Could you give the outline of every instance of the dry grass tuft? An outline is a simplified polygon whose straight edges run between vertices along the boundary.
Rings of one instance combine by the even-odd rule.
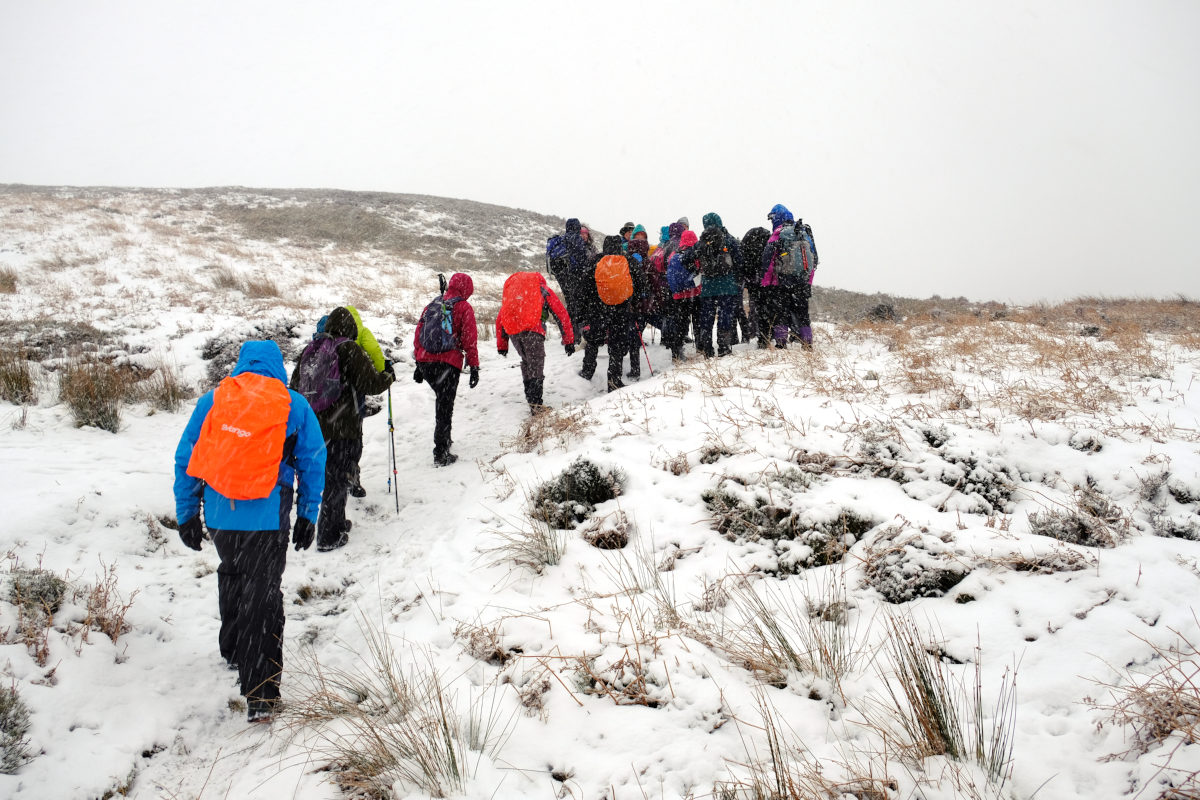
[[[1074,508],[1058,508],[1029,514],[1030,533],[1051,537],[1072,544],[1094,547],[1114,548],[1128,537],[1132,523],[1127,513],[1101,493],[1089,487],[1083,487],[1076,492]]]
[[[1165,647],[1137,637],[1149,646],[1154,655],[1151,662],[1160,666],[1148,675],[1125,670],[1124,680],[1119,684],[1100,683],[1111,699],[1103,701],[1088,697],[1084,699],[1092,708],[1106,714],[1105,724],[1114,724],[1132,731],[1132,744],[1124,751],[1109,755],[1105,760],[1130,760],[1161,749],[1157,763],[1158,771],[1143,783],[1147,787],[1161,781],[1167,785],[1158,798],[1200,798],[1200,770],[1174,768],[1171,763],[1184,747],[1200,743],[1200,649],[1178,630],[1170,629],[1178,639]]]
[[[977,764],[996,788],[1000,790],[1012,774],[1013,735],[1015,731],[1016,694],[1015,670],[1005,672],[990,716],[984,712],[980,652],[976,648],[974,688],[969,692],[946,671],[937,646],[928,644],[910,617],[892,615],[888,620],[887,649],[891,657],[893,672],[880,671],[890,700],[876,724],[902,756],[918,761],[930,756],[944,756],[954,761]]]
[[[277,285],[272,279],[265,275],[257,275],[246,279],[244,289],[246,296],[253,299],[269,299],[278,298],[281,294]]]
[[[115,644],[122,635],[131,631],[131,627],[126,621],[126,617],[139,591],[135,589],[126,600],[118,591],[115,565],[101,564],[102,571],[96,583],[76,590],[76,601],[83,599],[86,610],[86,615],[82,624],[81,642],[86,644],[89,630],[95,630],[105,635]]]
[[[12,294],[17,292],[17,274],[15,269],[5,267],[0,269],[0,294]]]
[[[437,798],[464,793],[481,757],[496,755],[512,733],[513,717],[502,721],[494,703],[472,702],[469,714],[459,712],[456,693],[449,691],[430,659],[403,669],[393,648],[390,635],[360,620],[365,649],[358,654],[358,662],[347,668],[321,664],[313,652],[307,652],[289,684],[290,693],[278,717],[312,758],[326,762],[340,788],[347,794],[392,797],[398,783]]]
[[[69,360],[60,372],[59,399],[67,404],[74,418],[76,427],[93,426],[115,433],[120,429],[122,403],[129,397],[135,394],[135,379],[131,372],[119,369],[105,361],[92,358],[80,357]]]
[[[164,358],[159,360],[150,376],[140,383],[140,395],[154,407],[163,411],[176,412],[185,401],[195,396],[193,388],[182,381],[176,368],[173,363]]]
[[[550,409],[529,418],[523,422],[515,436],[501,442],[507,450],[524,453],[545,453],[556,447],[566,447],[571,441],[580,439],[594,422],[583,407],[565,407],[557,409]]]
[[[28,359],[23,347],[5,348],[0,352],[0,399],[19,405],[24,405],[36,402],[37,394],[33,363]]]
[[[541,574],[547,566],[554,566],[560,563],[566,547],[566,538],[564,534],[542,521],[526,517],[519,523],[509,522],[504,529],[489,531],[495,538],[496,544],[480,550],[491,567],[510,563],[527,569],[536,574]]]

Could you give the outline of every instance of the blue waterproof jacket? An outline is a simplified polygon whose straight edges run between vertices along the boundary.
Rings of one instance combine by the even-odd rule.
[[[235,501],[223,496],[200,480],[187,474],[187,468],[204,422],[213,404],[213,392],[209,391],[199,399],[176,450],[174,489],[177,519],[181,524],[199,513],[202,493],[207,528],[221,530],[278,530],[280,526],[280,486],[292,486],[299,473],[297,515],[316,523],[325,479],[326,448],[317,418],[305,398],[296,391],[290,391],[291,402],[287,421],[284,457],[280,464],[278,483],[267,498]],[[242,345],[233,376],[248,372],[279,380],[286,387],[287,377],[280,348],[274,341],[247,341]]]

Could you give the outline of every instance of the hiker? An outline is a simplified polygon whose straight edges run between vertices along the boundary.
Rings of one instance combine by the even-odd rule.
[[[465,359],[470,371],[469,387],[474,389],[479,381],[478,335],[474,311],[468,300],[473,292],[473,280],[465,273],[455,273],[450,279],[443,294],[434,299],[423,312],[414,335],[414,356],[417,364],[412,379],[418,383],[427,382],[435,394],[434,463],[438,467],[451,465],[459,458],[449,450],[452,444],[452,418],[459,381]],[[441,325],[433,324],[435,319],[441,319]],[[436,310],[436,317],[430,310]]]
[[[383,393],[396,378],[389,363],[383,372],[377,372],[368,354],[357,342],[358,328],[350,311],[344,306],[330,312],[324,332],[313,339],[300,355],[290,380],[290,387],[305,396],[313,407],[320,425],[327,452],[324,488],[317,532],[317,550],[327,552],[347,545],[352,522],[346,518],[346,503],[353,484],[362,450],[362,417],[359,412],[360,398],[366,395]]]
[[[811,227],[798,217],[794,226],[795,238],[801,245],[808,264],[807,277],[801,281],[794,299],[791,318],[792,334],[800,341],[803,349],[812,350],[812,334],[809,307],[812,291],[812,284],[819,261]]]
[[[634,363],[639,358],[640,334],[636,329],[636,298],[643,296],[645,291],[641,272],[622,251],[623,239],[619,236],[607,236],[603,243],[603,250],[595,263],[589,309],[591,332],[587,336],[581,377],[591,380],[595,372],[599,345],[607,339],[609,361],[607,373],[607,392],[624,387],[621,377],[624,356],[628,353]]]
[[[773,230],[762,256],[763,274],[761,286],[767,289],[768,315],[776,349],[786,349],[793,311],[803,304],[803,322],[807,322],[807,301],[811,291],[814,263],[803,230],[798,237],[792,213],[784,206],[778,203],[768,214]],[[810,325],[801,325],[797,333],[804,347],[811,350],[812,333]]]
[[[628,244],[632,237],[632,234],[636,224],[632,222],[626,222],[620,227],[619,234],[623,240],[622,248],[626,253],[628,250]]]
[[[696,234],[689,230],[683,230],[678,239],[678,248],[671,252],[667,260],[666,276],[671,299],[666,304],[667,310],[663,333],[663,344],[671,351],[673,362],[678,363],[684,360],[683,347],[687,338],[686,334],[696,313],[696,301],[702,289],[695,284],[695,275],[698,270],[694,249],[698,241]],[[671,228],[673,234],[679,223],[674,223]],[[674,240],[665,247],[670,250]]]
[[[188,548],[201,550],[206,524],[220,560],[217,575],[220,618],[219,652],[229,666],[238,670],[241,694],[246,697],[248,722],[270,721],[280,696],[279,677],[282,668],[284,611],[281,581],[285,564],[294,494],[298,516],[290,537],[297,551],[312,545],[324,481],[326,450],[317,418],[305,398],[285,386],[286,372],[280,348],[274,341],[248,341],[242,344],[233,374],[198,400],[176,449],[174,489],[179,537]],[[292,490],[298,476],[298,493]]]
[[[570,318],[564,305],[538,272],[518,272],[509,276],[504,283],[501,306],[496,320],[496,340],[498,353],[506,358],[510,339],[520,358],[525,397],[533,416],[545,410],[543,395],[546,329],[542,321],[547,308],[557,322],[568,358],[575,352],[574,336]]]
[[[759,226],[749,230],[743,237],[741,243],[743,254],[743,279],[748,299],[751,330],[756,337],[758,350],[769,348],[770,326],[768,318],[766,297],[769,291],[761,286],[763,275],[763,254],[771,234],[764,228]]]
[[[640,224],[626,246],[631,266],[641,276],[637,283],[640,293],[633,298],[634,308],[634,327],[638,340],[632,344],[636,347],[642,347],[642,334],[648,323],[658,328],[662,325],[655,309],[655,288],[653,283],[655,276],[649,261],[649,245],[644,228]],[[640,380],[640,358],[635,352],[627,377]]]
[[[720,216],[713,211],[702,217],[703,227],[695,252],[700,265],[701,285],[696,318],[696,349],[707,358],[713,357],[712,335],[714,318],[717,324],[717,355],[726,356],[732,352],[731,345],[735,331],[736,309],[740,304],[741,290],[737,278],[743,267],[740,243],[725,230]]]
[[[558,282],[565,305],[572,320],[576,337],[580,336],[584,326],[583,307],[586,301],[586,286],[591,279],[590,272],[593,256],[582,234],[583,228],[578,219],[566,219],[564,234],[550,238],[547,242],[547,261],[548,269]],[[581,293],[585,300],[580,299]]]

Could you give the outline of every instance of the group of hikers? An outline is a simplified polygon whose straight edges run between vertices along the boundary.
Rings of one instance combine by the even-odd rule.
[[[617,236],[607,236],[597,254],[589,230],[576,219],[567,220],[564,234],[548,239],[546,255],[547,269],[562,287],[568,314],[587,342],[581,375],[591,379],[600,343],[608,344],[608,389],[622,388],[621,372],[624,355],[630,354],[629,378],[640,378],[640,363],[636,354],[647,326],[658,329],[675,362],[683,360],[685,343],[692,341],[704,357],[728,355],[735,343],[756,338],[759,348],[785,348],[792,337],[808,349],[813,345],[808,307],[818,256],[811,228],[782,205],[775,205],[767,215],[772,228],[753,227],[740,240],[728,232],[717,212],[703,215],[701,233],[692,232],[686,216],[660,229],[659,243],[651,245],[645,227],[628,221]],[[748,299],[749,313],[743,303],[743,291]],[[716,347],[712,341],[715,321]]]
[[[359,477],[363,418],[379,411],[366,398],[387,392],[391,427],[390,389],[396,371],[355,308],[343,305],[321,319],[289,378],[279,345],[272,341],[245,341],[231,375],[199,399],[176,448],[174,489],[179,536],[187,547],[200,551],[207,529],[218,555],[219,650],[228,667],[237,670],[249,722],[271,721],[278,703],[284,617],[281,584],[289,539],[296,549],[334,550],[347,544],[352,524],[346,517],[348,495],[365,496]],[[520,357],[525,396],[533,415],[543,411],[546,318],[555,317],[567,356],[574,354],[578,333],[585,339],[582,377],[592,379],[601,344],[608,348],[608,390],[620,389],[624,357],[631,355],[629,377],[640,377],[639,347],[647,324],[659,329],[675,360],[681,359],[690,328],[698,352],[713,357],[712,328],[716,321],[716,356],[729,354],[740,323],[743,341],[757,338],[759,348],[786,348],[790,330],[805,347],[812,347],[807,307],[817,255],[810,228],[779,204],[768,215],[773,230],[754,228],[740,240],[727,233],[717,213],[705,214],[700,235],[691,232],[686,217],[663,228],[658,245],[650,246],[644,227],[628,223],[595,253],[588,230],[574,218],[547,245],[547,268],[562,288],[564,304],[540,272],[517,271],[505,281],[496,327],[497,353],[506,357],[510,343]],[[470,275],[455,273],[422,312],[413,335],[414,381],[428,384],[435,394],[434,465],[447,466],[458,459],[451,451],[452,418],[458,385],[465,364],[471,389],[479,384],[478,331],[470,299],[474,288]],[[743,288],[749,294],[750,314],[741,305]],[[397,476],[393,443],[392,478]]]

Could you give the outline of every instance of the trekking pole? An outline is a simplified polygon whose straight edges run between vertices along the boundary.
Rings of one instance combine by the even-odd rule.
[[[396,455],[394,440],[394,430],[392,408],[390,385],[388,386],[388,423],[392,472],[388,479],[388,492],[392,493],[393,478],[397,476]],[[398,478],[395,479],[395,504],[397,514],[399,511],[398,488]]]
[[[640,342],[647,361],[648,369],[650,376],[654,376],[652,365],[649,358],[648,353],[641,331],[638,331],[639,342]]]

